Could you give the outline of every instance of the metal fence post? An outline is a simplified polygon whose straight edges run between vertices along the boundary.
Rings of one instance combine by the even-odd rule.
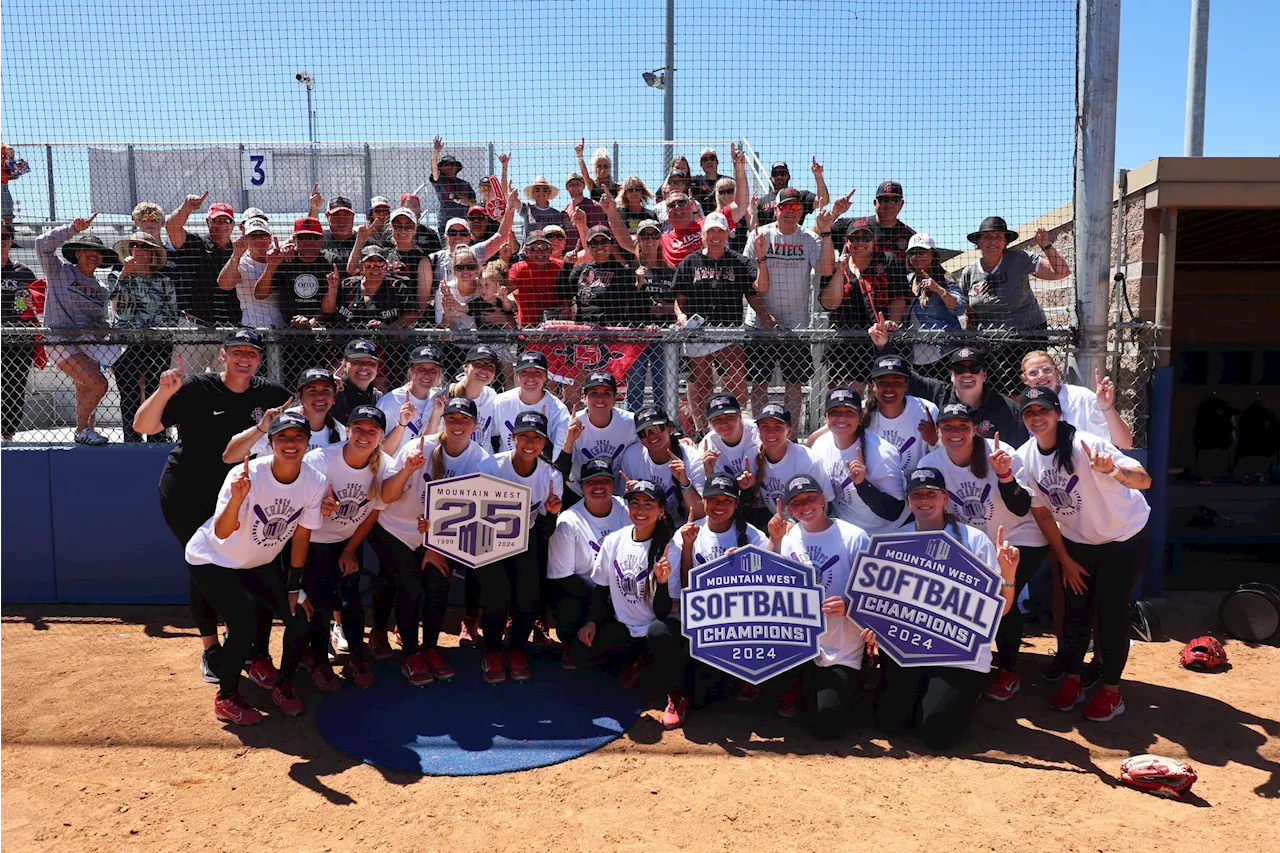
[[[496,158],[495,151],[495,145],[491,141],[488,145],[488,174],[492,175],[496,174],[495,167],[495,162]]]
[[[613,158],[612,173],[616,182],[617,176],[621,174],[619,170],[619,145],[617,141],[615,141],[612,146],[613,150]]]
[[[371,146],[366,143],[363,147],[363,187],[366,209],[373,196],[373,184]]]
[[[53,149],[51,145],[46,145],[46,174],[49,209],[48,218],[50,222],[56,220],[55,183],[54,176],[54,166]]]
[[[137,205],[138,201],[136,169],[135,154],[135,150],[132,144],[127,147],[127,177],[131,209]]]
[[[679,373],[681,345],[677,342],[668,339],[662,343],[665,364],[666,382],[664,406],[673,422],[679,424]]]
[[[244,175],[243,172],[245,147],[243,143],[238,146],[239,152],[239,165],[238,170],[240,177],[240,206],[242,211],[249,207],[249,200],[248,191],[245,187]]]

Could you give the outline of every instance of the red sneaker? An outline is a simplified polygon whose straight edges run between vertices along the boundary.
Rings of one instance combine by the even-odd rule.
[[[434,677],[421,651],[413,654],[406,656],[402,664],[401,671],[410,685],[419,687],[429,685],[434,681]]]
[[[682,726],[689,706],[689,700],[684,696],[682,691],[678,689],[668,693],[668,702],[662,716],[662,722],[664,729],[670,730]]]
[[[736,699],[742,702],[750,702],[758,699],[761,693],[761,689],[757,686],[743,680],[737,680],[733,687],[733,691]]]
[[[317,689],[324,693],[335,693],[341,689],[341,683],[328,660],[314,667],[311,672],[313,682]]]
[[[1067,676],[1062,681],[1057,691],[1050,701],[1051,707],[1057,710],[1066,712],[1071,710],[1077,705],[1085,701],[1084,694],[1079,676]]]
[[[1085,718],[1094,722],[1104,722],[1109,721],[1124,713],[1125,705],[1119,693],[1103,688],[1098,691],[1085,707],[1083,711]]]
[[[251,706],[238,694],[231,694],[224,697],[216,697],[214,706],[215,716],[218,720],[239,725],[250,725],[258,723],[263,719],[263,715],[256,709]]]
[[[468,643],[474,645],[479,643],[479,635],[478,620],[474,617],[464,617],[461,621],[459,636],[459,644]]]
[[[453,679],[456,674],[455,670],[446,660],[438,648],[425,649],[422,653],[428,666],[437,680],[448,681]]]
[[[575,671],[579,668],[570,655],[570,644],[563,644],[560,660],[560,664],[562,668],[568,671]]]
[[[998,702],[1006,702],[1020,691],[1020,678],[1016,672],[1007,670],[999,669],[993,677],[986,691],[986,697]]]
[[[345,675],[359,688],[364,689],[374,685],[374,675],[372,669],[366,661],[358,657],[351,657],[345,668]]]
[[[482,659],[482,674],[485,682],[492,685],[496,685],[505,682],[507,675],[504,665],[502,652],[487,652]]]
[[[308,673],[312,672],[316,665],[315,657],[309,645],[303,651],[298,663],[298,669]]]
[[[254,660],[245,671],[248,679],[263,689],[271,690],[276,686],[279,674],[270,657],[264,656]]]
[[[796,716],[802,704],[801,687],[801,683],[797,680],[795,684],[779,697],[777,704],[777,712],[780,717],[787,718],[792,718]]]
[[[637,660],[623,666],[620,673],[620,682],[624,689],[634,689],[639,685],[640,662]]]
[[[398,626],[393,628],[392,635],[394,639],[395,645],[402,649],[404,648],[404,644],[400,634]]]
[[[286,716],[299,716],[303,711],[303,703],[297,698],[292,685],[289,681],[281,681],[272,690],[272,700]]]
[[[506,653],[505,661],[510,673],[511,678],[515,681],[527,681],[533,676],[526,656],[524,652],[519,650],[513,650]]]
[[[371,630],[368,639],[368,646],[373,657],[377,660],[383,660],[392,657],[394,653],[387,634],[386,630]]]

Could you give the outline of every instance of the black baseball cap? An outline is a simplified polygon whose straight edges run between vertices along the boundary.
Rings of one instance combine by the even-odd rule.
[[[597,457],[588,460],[581,465],[580,470],[579,482],[584,483],[593,478],[600,477],[604,477],[614,481],[614,473],[609,459],[604,457]]]
[[[384,433],[386,430],[386,417],[384,412],[379,408],[375,406],[366,404],[355,407],[348,417],[347,422],[348,427],[358,421],[369,421],[375,423]]]
[[[973,409],[963,402],[958,401],[947,404],[940,408],[936,421],[940,422],[944,420],[961,419],[975,421]]]
[[[238,328],[229,332],[224,338],[223,347],[238,346],[247,346],[255,348],[259,350],[263,350],[263,341],[262,337],[258,331],[250,328]]]
[[[881,357],[876,361],[870,374],[871,379],[892,375],[910,378],[911,371],[905,360],[897,356],[888,355]]]
[[[617,389],[617,381],[613,374],[605,371],[597,371],[589,374],[582,387],[584,392],[594,387],[607,387],[616,393]]]
[[[876,197],[887,195],[903,196],[903,188],[901,183],[891,180],[887,180],[880,183],[876,192]]]
[[[448,399],[443,411],[443,415],[447,415],[451,413],[461,413],[468,416],[474,420],[478,419],[478,410],[475,402],[469,398],[463,397],[452,397]]]
[[[337,383],[332,372],[323,368],[308,368],[298,377],[297,388],[299,392],[308,385],[316,381],[326,382],[336,390]]]
[[[773,163],[770,169],[771,174],[779,172],[789,173],[789,168],[785,162],[780,161]]]
[[[1061,406],[1058,394],[1046,387],[1027,388],[1022,394],[1019,400],[1019,409],[1020,413],[1032,406],[1039,406],[1061,412]]]
[[[861,411],[862,399],[857,392],[849,388],[836,388],[827,393],[824,404],[824,413],[837,408],[849,408]]]
[[[373,245],[367,245],[361,250],[360,261],[363,262],[373,258],[377,258],[386,261],[386,250],[379,246]]]
[[[308,421],[300,412],[287,411],[275,416],[268,428],[268,436],[273,436],[288,429],[295,428],[301,429],[309,435],[311,431]]]
[[[587,237],[588,243],[595,238],[603,236],[607,238],[611,243],[616,242],[611,230],[607,225],[597,225],[589,228]]]
[[[763,420],[770,419],[780,421],[791,427],[793,421],[793,417],[789,410],[783,405],[776,403],[769,403],[763,407],[759,413],[755,416],[755,421],[758,423]]]
[[[949,357],[949,364],[953,366],[962,363],[973,363],[985,369],[986,365],[986,355],[985,351],[979,348],[968,346],[964,346],[958,348],[951,353]]]
[[[823,492],[821,484],[810,474],[798,474],[790,479],[786,485],[783,502],[784,506],[796,497],[807,492]]]
[[[626,488],[625,496],[628,500],[634,496],[639,495],[645,495],[651,498],[659,504],[665,504],[665,498],[664,490],[655,483],[649,480],[635,480],[629,482]]]
[[[738,400],[734,395],[726,393],[712,395],[707,405],[708,418],[713,418],[720,415],[727,414],[736,414],[741,412],[741,406]]]
[[[536,350],[525,350],[518,356],[516,367],[517,372],[528,369],[538,369],[544,372],[548,372],[548,364],[546,354]]]
[[[652,426],[668,426],[671,422],[666,413],[662,408],[655,406],[647,406],[640,409],[635,415],[635,428],[638,433]]]
[[[536,243],[541,243],[551,246],[551,239],[543,230],[539,229],[532,232],[526,240],[525,245],[526,249]]]
[[[348,197],[340,196],[333,196],[330,200],[327,206],[327,212],[346,211],[354,213],[354,209],[351,201]]]
[[[465,361],[468,363],[487,360],[493,361],[496,366],[502,362],[498,353],[492,346],[485,344],[478,344],[473,346],[467,351]]]
[[[803,204],[804,198],[802,194],[798,189],[792,188],[787,188],[778,193],[776,204],[780,206],[784,204],[793,203],[798,203]]]
[[[348,359],[367,359],[380,360],[377,349],[374,343],[366,340],[358,339],[349,342],[344,349],[344,357]]]
[[[928,489],[945,492],[947,490],[945,478],[939,469],[926,466],[915,468],[907,478],[905,490],[908,494],[914,491],[922,489]]]
[[[741,490],[737,483],[730,474],[720,472],[713,475],[707,480],[702,493],[704,498],[716,495],[724,495],[739,499],[741,495]]]
[[[863,217],[855,219],[850,223],[846,231],[846,235],[849,236],[859,232],[866,232],[875,236],[875,230],[872,226],[868,218]]]
[[[514,434],[533,433],[549,439],[548,420],[542,413],[535,411],[524,411],[517,415],[512,432]]]
[[[435,346],[425,345],[412,350],[410,365],[423,364],[431,364],[442,365],[440,352]]]

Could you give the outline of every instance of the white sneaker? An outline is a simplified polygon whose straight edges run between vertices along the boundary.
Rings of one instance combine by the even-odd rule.
[[[341,625],[335,622],[332,626],[331,633],[331,643],[334,653],[337,655],[347,654],[349,651],[349,646]]]
[[[101,446],[108,443],[108,439],[91,427],[86,427],[75,434],[74,441],[77,443],[89,446]]]

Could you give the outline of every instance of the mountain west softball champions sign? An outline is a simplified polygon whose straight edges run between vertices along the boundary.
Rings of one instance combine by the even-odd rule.
[[[425,546],[469,567],[483,566],[525,551],[528,546],[530,489],[486,474],[474,473],[428,483],[425,504],[430,524],[425,539]]]
[[[751,545],[690,570],[688,586],[681,595],[682,632],[691,642],[691,654],[694,658],[756,685],[818,656],[818,638],[825,630],[825,618],[821,610],[823,592],[811,568]]]
[[[872,537],[870,551],[857,555],[850,575],[848,616],[860,627],[874,630],[879,646],[900,666],[953,665],[976,662],[980,647],[993,641],[1004,605],[1000,592],[1001,577],[944,531],[878,534]]]

